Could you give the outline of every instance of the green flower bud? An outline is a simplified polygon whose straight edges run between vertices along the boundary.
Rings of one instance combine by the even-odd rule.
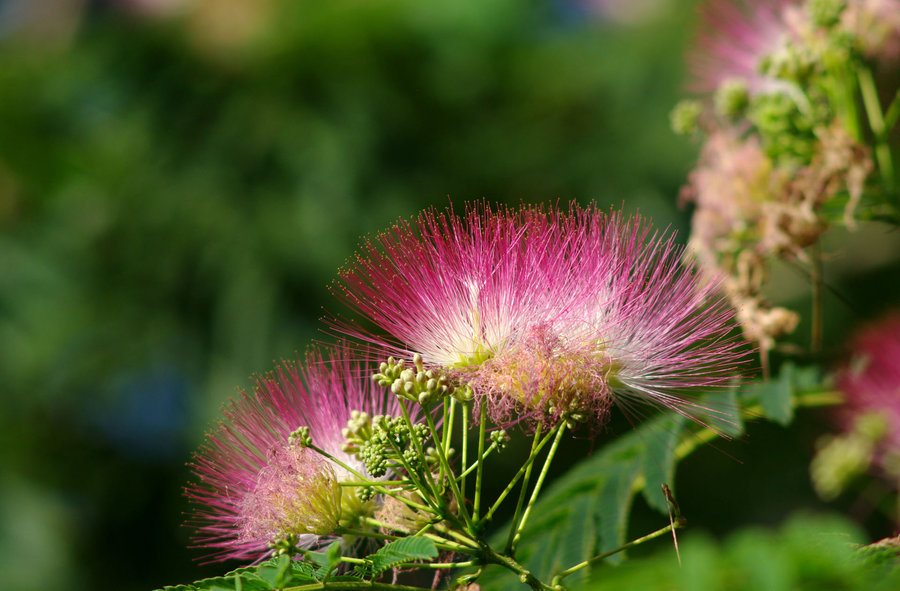
[[[696,133],[699,129],[698,125],[700,117],[703,111],[702,105],[697,100],[681,100],[673,109],[670,114],[670,125],[674,132],[679,135],[688,135]]]
[[[828,28],[832,27],[840,22],[841,16],[846,7],[846,2],[843,0],[808,0],[806,3],[807,12],[814,25],[818,27]]]
[[[749,104],[749,93],[746,81],[738,78],[732,78],[722,82],[714,95],[714,103],[716,112],[723,117],[734,120],[743,116]]]

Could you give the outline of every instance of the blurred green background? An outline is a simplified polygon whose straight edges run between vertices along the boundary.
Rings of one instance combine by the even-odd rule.
[[[677,195],[696,156],[697,146],[669,132],[668,113],[684,86],[683,52],[695,22],[692,3],[673,0],[330,0],[107,0],[8,0],[0,2],[0,567],[5,589],[149,589],[222,572],[222,565],[200,566],[182,522],[187,507],[180,490],[190,476],[185,464],[227,398],[278,359],[293,357],[317,337],[323,310],[338,311],[326,288],[359,239],[423,208],[481,199],[498,202],[594,201],[644,213],[687,236],[689,212],[677,208]],[[799,506],[816,506],[805,471],[813,439],[828,426],[810,415],[790,432],[767,424],[752,428],[749,438],[691,457],[678,481],[684,512],[703,528],[720,534],[744,523],[774,523]],[[898,297],[896,260],[889,257],[851,268],[835,285],[866,305],[853,308],[834,300],[830,337],[835,344],[860,315],[869,317]],[[784,298],[804,297],[804,279],[785,272]],[[572,447],[570,462],[590,447]]]

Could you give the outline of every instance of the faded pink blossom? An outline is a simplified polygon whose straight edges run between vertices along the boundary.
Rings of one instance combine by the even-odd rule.
[[[198,481],[187,488],[186,494],[195,505],[192,523],[197,528],[196,545],[211,550],[210,560],[238,559],[251,562],[263,558],[268,550],[268,543],[291,534],[299,537],[301,547],[318,546],[321,536],[333,532],[342,510],[362,508],[351,487],[341,493],[338,482],[355,479],[351,472],[313,451],[289,442],[289,435],[300,426],[308,426],[313,444],[365,476],[365,468],[357,458],[343,451],[345,441],[342,433],[353,411],[394,415],[400,414],[396,399],[371,383],[369,366],[363,361],[351,361],[351,351],[342,344],[325,355],[314,349],[306,355],[304,366],[286,361],[272,373],[258,377],[254,388],[226,406],[223,421],[210,433],[194,458],[193,469]]]
[[[841,27],[852,34],[858,41],[861,51],[870,58],[881,61],[896,61],[900,54],[900,0],[849,0],[842,16]]]
[[[711,0],[701,6],[701,20],[697,42],[689,55],[689,64],[693,79],[690,85],[692,91],[702,93],[713,93],[724,81],[739,80],[745,83],[751,94],[761,93],[787,89],[790,83],[767,75],[762,71],[763,60],[784,51],[790,44],[798,41],[802,38],[803,20],[799,3],[791,0]]]
[[[887,423],[881,451],[900,455],[900,312],[894,312],[856,335],[851,344],[852,360],[838,375],[837,386],[845,395],[846,403],[842,410],[841,416],[848,430],[853,429],[857,417],[870,414],[880,417]]]
[[[698,205],[693,218],[691,241],[692,249],[698,253],[720,253],[738,250],[741,246],[741,237],[754,234],[765,203],[774,199],[784,188],[784,179],[777,172],[761,147],[757,135],[743,138],[730,128],[713,131],[704,144],[697,167],[690,173],[687,186],[682,190],[681,199]]]
[[[643,219],[572,205],[567,212],[551,205],[496,209],[484,204],[468,206],[465,213],[426,211],[411,221],[399,221],[389,230],[363,243],[360,254],[343,269],[335,291],[346,301],[390,336],[379,335],[345,323],[337,328],[355,336],[390,348],[399,357],[421,354],[426,362],[474,388],[476,397],[486,400],[491,417],[500,421],[524,414],[540,419],[562,415],[601,419],[614,401],[624,405],[639,400],[688,414],[698,409],[689,392],[729,384],[743,356],[730,336],[732,314],[712,285],[699,286],[692,268],[682,263],[682,250],[669,235],[655,234]]]

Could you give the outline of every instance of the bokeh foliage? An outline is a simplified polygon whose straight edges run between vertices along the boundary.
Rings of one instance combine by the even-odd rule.
[[[682,88],[682,52],[694,16],[684,2],[665,2],[645,21],[624,25],[577,9],[588,3],[457,0],[275,0],[235,3],[249,12],[250,33],[219,32],[213,1],[182,16],[150,20],[115,8],[117,2],[87,3],[73,36],[52,42],[30,36],[28,23],[7,22],[0,45],[0,397],[0,569],[5,589],[144,589],[221,574],[221,566],[199,567],[181,523],[186,506],[180,492],[190,473],[183,465],[226,398],[277,359],[295,357],[318,333],[322,306],[337,312],[327,286],[360,237],[423,208],[480,199],[510,203],[576,199],[638,210],[687,236],[687,213],[677,208],[676,197],[694,158],[696,148],[668,131],[668,113]],[[748,521],[771,521],[810,499],[804,461],[821,426],[807,417],[786,436],[772,426],[748,426],[750,444],[740,438],[684,462],[678,495],[691,522],[721,533]],[[885,272],[883,261],[875,271],[834,285],[854,302],[895,301],[900,273]],[[657,527],[658,516],[637,500],[629,536]],[[840,301],[826,301],[833,345],[850,315]],[[564,447],[565,462],[573,463],[594,449],[590,441]],[[631,429],[621,417],[609,433]],[[878,303],[859,312],[874,316]]]

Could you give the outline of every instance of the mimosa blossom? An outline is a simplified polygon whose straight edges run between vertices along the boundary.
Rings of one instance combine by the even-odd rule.
[[[564,414],[601,420],[613,402],[624,404],[639,400],[687,414],[699,409],[689,393],[730,384],[742,356],[737,343],[729,337],[732,315],[723,299],[714,294],[715,286],[698,282],[671,235],[656,234],[644,220],[573,205],[567,212],[552,206],[493,210],[489,205],[472,205],[462,217],[452,212],[425,211],[412,221],[400,221],[389,230],[363,243],[359,256],[342,270],[336,292],[390,336],[376,334],[344,324],[340,330],[390,349],[397,356],[409,358],[415,353],[475,390],[475,396],[486,401],[491,417],[501,421],[520,415],[556,418]]]
[[[339,524],[373,511],[375,507],[358,499],[353,487],[342,489],[339,482],[357,479],[348,467],[365,476],[365,468],[359,458],[344,451],[345,440],[342,431],[357,411],[372,414],[400,414],[396,398],[370,383],[368,365],[351,360],[350,350],[342,346],[324,356],[314,349],[306,357],[304,366],[284,362],[274,372],[257,378],[254,388],[226,406],[224,420],[211,432],[193,460],[193,469],[198,481],[187,488],[187,495],[196,504],[193,521],[197,529],[196,545],[212,550],[211,559],[259,560],[267,554],[270,543],[294,535],[302,548],[321,545],[321,537],[334,533]],[[346,468],[293,441],[290,434],[300,427],[308,427],[312,443],[343,463]]]

